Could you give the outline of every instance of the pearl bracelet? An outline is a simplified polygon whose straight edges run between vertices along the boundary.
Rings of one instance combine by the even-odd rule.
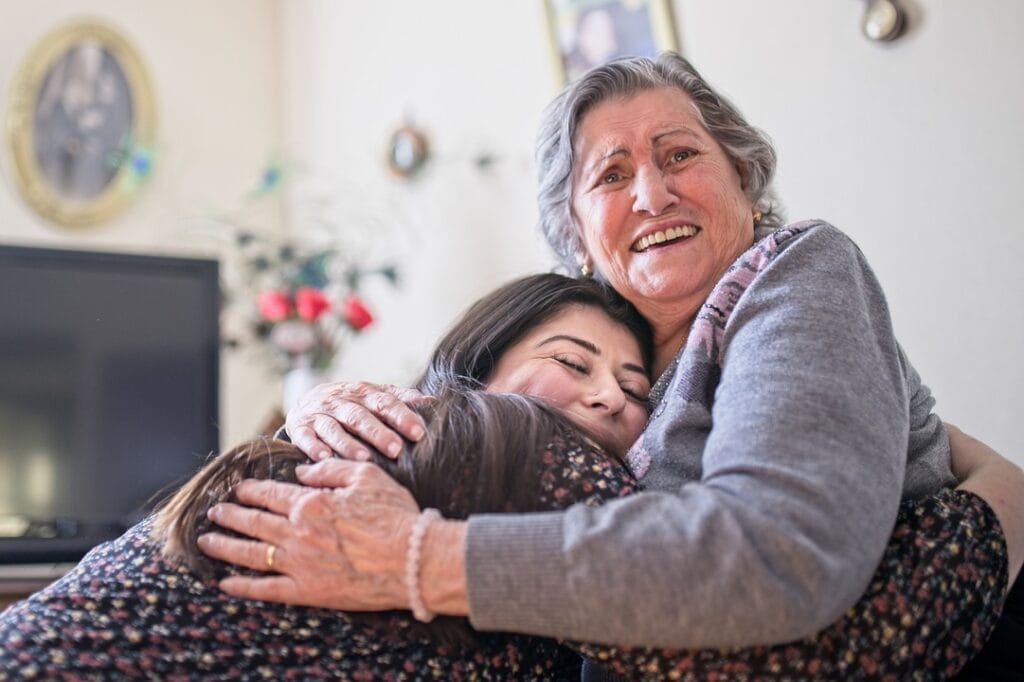
[[[422,511],[414,523],[409,536],[405,568],[405,583],[409,600],[410,608],[414,617],[419,621],[427,623],[433,620],[435,614],[428,610],[423,601],[419,586],[419,575],[421,563],[421,557],[422,541],[427,529],[432,522],[442,518],[439,511],[431,507]]]

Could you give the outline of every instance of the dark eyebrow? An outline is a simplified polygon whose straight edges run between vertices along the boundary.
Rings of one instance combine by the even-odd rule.
[[[599,348],[591,342],[570,335],[560,334],[552,336],[537,344],[537,347],[539,347],[558,340],[564,340],[569,341],[578,345],[592,353],[592,354],[600,356],[601,352]]]
[[[595,355],[600,356],[602,351],[594,344],[586,340],[570,335],[560,334],[551,336],[537,344],[537,348],[549,343],[560,340],[568,341],[580,346]],[[623,363],[622,367],[627,370],[638,373],[648,378],[647,371],[642,367],[633,363]]]
[[[642,367],[638,365],[631,363],[623,363],[622,367],[627,370],[641,374],[646,378],[649,378],[646,370]]]

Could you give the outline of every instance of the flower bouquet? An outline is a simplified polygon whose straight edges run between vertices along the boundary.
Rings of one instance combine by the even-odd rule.
[[[301,239],[247,226],[247,220],[239,213],[215,217],[215,222],[230,229],[232,240],[231,258],[237,281],[224,292],[236,330],[225,335],[228,347],[257,345],[269,352],[271,367],[283,374],[298,369],[309,369],[324,374],[348,338],[360,333],[373,323],[375,317],[360,292],[361,285],[369,278],[379,277],[394,285],[399,281],[395,265],[366,266],[351,248],[345,248],[342,232],[337,229],[310,231]],[[262,174],[259,186],[250,196],[250,200],[264,197],[280,188],[282,173],[280,166],[271,166]],[[315,222],[321,227],[330,222],[318,217]]]
[[[244,231],[237,234],[238,247],[242,255],[244,278],[247,283],[243,298],[248,307],[251,338],[266,345],[275,357],[274,364],[281,370],[308,367],[321,371],[328,369],[347,337],[361,332],[373,323],[374,316],[359,292],[359,284],[370,276],[380,276],[393,284],[398,281],[395,266],[367,268],[346,261],[335,248],[304,249],[301,245]]]

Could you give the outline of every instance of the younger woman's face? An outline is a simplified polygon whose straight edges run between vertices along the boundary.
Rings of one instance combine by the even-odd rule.
[[[639,345],[632,333],[598,308],[586,305],[570,305],[530,332],[503,354],[487,382],[488,392],[507,392],[534,396],[563,411],[578,424],[588,429],[621,454],[625,453],[642,432],[648,417],[646,402],[650,386]]]

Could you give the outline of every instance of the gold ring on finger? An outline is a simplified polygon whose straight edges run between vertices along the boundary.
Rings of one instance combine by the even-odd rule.
[[[265,562],[268,570],[273,570],[274,566],[275,555],[278,548],[274,545],[270,544],[267,547],[265,557]]]

